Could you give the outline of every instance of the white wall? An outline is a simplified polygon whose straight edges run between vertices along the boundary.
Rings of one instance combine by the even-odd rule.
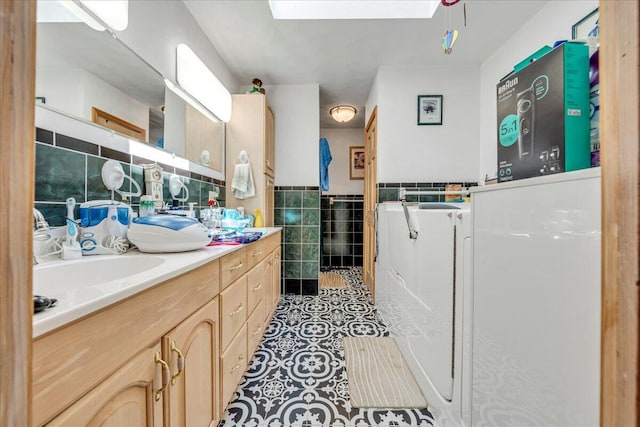
[[[377,96],[378,114],[378,182],[425,182],[476,181],[478,174],[478,145],[479,125],[477,108],[479,101],[480,90],[479,67],[459,65],[452,67],[426,67],[384,66],[379,69],[376,80],[378,92],[370,94],[371,105],[367,105],[367,115]],[[443,126],[417,126],[417,95],[443,95]]]
[[[102,80],[85,71],[84,75],[83,86],[84,112],[83,117],[88,120],[92,120],[92,107],[95,107],[144,129],[148,140],[149,116],[149,106],[131,97],[122,91],[110,85]]]
[[[264,86],[268,101],[274,111],[275,125],[276,164],[275,181],[275,186],[319,186],[319,87],[316,83],[306,85],[282,85]]]
[[[337,129],[321,128],[319,136],[327,138],[330,148],[332,156],[332,160],[329,166],[329,190],[324,193],[331,194],[363,194],[363,180],[352,180],[349,178],[350,174],[350,165],[349,146],[364,146],[364,129]]]
[[[237,91],[238,85],[235,79],[215,48],[208,39],[182,1],[178,0],[151,1],[145,0],[130,0],[129,5],[129,25],[125,31],[117,33],[117,37],[165,77],[175,83],[176,61],[176,48],[179,43],[185,43],[192,49],[232,94]]]
[[[46,104],[88,121],[92,121],[92,107],[95,107],[144,129],[148,136],[149,114],[149,107],[102,80],[82,69],[71,67],[58,67],[54,68],[38,69],[36,83],[36,96],[45,96]]]
[[[46,105],[53,107],[77,117],[84,117],[83,110],[83,97],[81,83],[82,77],[85,72],[84,69],[68,67],[38,67],[36,73],[36,97],[45,97]],[[76,94],[71,97],[70,94]]]
[[[378,78],[378,74],[376,74],[365,105],[365,128],[375,107],[379,105],[380,99],[380,94]]]
[[[164,150],[175,153],[180,156],[185,156],[185,150],[186,146],[185,139],[185,114],[186,102],[171,90],[167,88],[165,91],[165,115],[164,138]]]
[[[479,106],[480,142],[478,149],[479,161],[480,166],[478,179],[497,171],[497,152],[496,129],[497,124],[496,85],[502,77],[512,70],[513,66],[546,44],[552,47],[555,40],[571,39],[571,26],[597,7],[599,2],[594,0],[584,1],[575,0],[567,1],[555,0],[549,2],[545,7],[517,32],[515,33],[488,58],[482,64],[480,68],[480,102]]]

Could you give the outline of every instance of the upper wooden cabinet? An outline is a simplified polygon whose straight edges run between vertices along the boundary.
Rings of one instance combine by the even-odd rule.
[[[272,203],[273,193],[273,179],[275,175],[275,125],[273,112],[267,101],[266,96],[259,94],[239,94],[233,96],[232,118],[226,127],[226,179],[228,192],[226,202],[226,207],[233,208],[244,207],[247,214],[254,214],[256,209],[261,209],[264,226],[273,226],[273,207]],[[233,193],[231,185],[234,173],[235,162],[242,149],[248,153],[252,169],[254,184],[256,193],[254,197],[246,199],[236,199]]]

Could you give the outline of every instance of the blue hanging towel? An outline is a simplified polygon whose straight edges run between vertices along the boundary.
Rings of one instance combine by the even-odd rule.
[[[329,143],[325,137],[320,138],[319,150],[320,168],[320,191],[329,191],[329,180],[328,167],[332,160],[332,156],[330,150]]]

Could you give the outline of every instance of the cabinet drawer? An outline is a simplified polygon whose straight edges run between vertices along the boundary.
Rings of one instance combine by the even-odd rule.
[[[244,276],[231,285],[220,294],[221,298],[221,348],[224,350],[229,344],[232,339],[244,324],[247,318],[247,276]]]
[[[265,241],[261,239],[252,243],[246,248],[247,254],[247,259],[248,269],[249,269],[256,265],[267,255],[267,251],[265,249]]]
[[[248,313],[252,313],[256,306],[263,297],[265,285],[264,280],[264,272],[265,262],[263,261],[253,268],[247,275],[248,279],[247,296]]]
[[[241,248],[221,258],[220,266],[221,270],[220,272],[221,282],[221,289],[225,288],[241,276],[248,270],[247,265],[246,252],[246,248]]]
[[[244,373],[246,369],[248,361],[247,351],[247,329],[246,324],[234,338],[229,347],[223,354],[221,360],[221,367],[222,371],[221,378],[221,398],[223,409],[231,398],[235,389]]]
[[[265,323],[264,320],[264,300],[261,300],[255,310],[247,321],[247,332],[248,336],[247,341],[247,354],[251,357],[260,342],[264,332]]]
[[[262,240],[263,241],[264,249],[264,254],[268,254],[281,245],[281,234],[282,233],[278,232],[276,233],[271,235]]]

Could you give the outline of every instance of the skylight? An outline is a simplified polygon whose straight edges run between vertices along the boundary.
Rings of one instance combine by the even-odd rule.
[[[268,0],[274,19],[311,19],[315,20],[328,19],[419,19],[432,18],[441,0]]]

